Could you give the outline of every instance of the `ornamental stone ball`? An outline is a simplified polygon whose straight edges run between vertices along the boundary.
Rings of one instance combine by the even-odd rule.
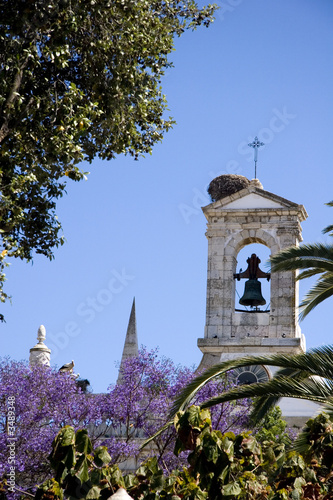
[[[219,176],[212,180],[207,190],[211,198],[212,202],[214,202],[239,191],[249,186],[250,182],[247,178],[241,175],[231,174],[225,174],[220,176]]]

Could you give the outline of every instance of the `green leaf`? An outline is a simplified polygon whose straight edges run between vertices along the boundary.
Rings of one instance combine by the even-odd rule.
[[[74,445],[75,441],[75,433],[74,428],[69,426],[66,426],[60,430],[55,440],[56,446],[64,447],[72,445]]]
[[[55,496],[61,499],[62,500],[63,498],[63,491],[60,487],[59,483],[52,478],[53,479],[46,480],[43,484],[39,486],[35,495],[36,500],[42,500],[47,492],[51,492],[51,496]]]
[[[85,429],[83,430],[79,430],[76,432],[75,441],[75,447],[78,452],[86,455],[91,453],[92,449],[92,446],[90,438],[88,437],[88,433]]]
[[[302,485],[303,487],[306,483],[306,480],[302,477],[297,477],[294,482],[294,488],[300,491],[301,493],[302,489]]]
[[[241,488],[238,483],[234,482],[235,483],[230,483],[226,485],[223,486],[221,490],[222,490],[223,495],[228,496],[235,496],[240,495],[242,491]]]
[[[159,471],[159,473],[153,475],[152,479],[151,480],[151,489],[156,492],[160,492],[163,489],[164,485],[164,476],[162,471]]]
[[[223,450],[227,455],[230,460],[232,460],[234,453],[234,442],[228,438],[226,434],[224,434],[221,441]]]
[[[87,499],[85,500],[90,500],[99,499],[101,494],[101,490],[100,487],[96,486],[93,486],[88,492],[85,498]]]
[[[99,485],[100,482],[102,478],[102,473],[100,469],[93,469],[90,473],[90,480],[93,485]]]
[[[106,446],[98,446],[94,451],[94,461],[96,465],[100,467],[104,465],[109,463],[111,460],[111,458],[107,450]]]
[[[62,462],[69,471],[75,464],[76,462],[76,459],[74,449],[73,447],[69,447],[68,450],[68,451],[65,456],[61,461],[61,464]]]
[[[80,480],[83,483],[89,480],[89,465],[87,460],[85,456],[81,456],[77,462],[75,467],[76,473],[76,475]]]
[[[230,466],[228,464],[227,466],[223,468],[222,472],[221,472],[218,477],[224,484],[226,477],[227,479],[228,474],[230,470]]]

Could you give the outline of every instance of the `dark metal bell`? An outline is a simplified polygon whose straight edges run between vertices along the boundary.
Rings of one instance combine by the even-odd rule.
[[[266,300],[263,297],[261,291],[261,282],[255,279],[250,279],[245,282],[245,288],[244,293],[239,302],[242,305],[247,306],[254,307],[266,304]]]

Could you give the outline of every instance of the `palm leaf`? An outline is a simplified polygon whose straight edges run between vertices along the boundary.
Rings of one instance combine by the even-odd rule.
[[[318,270],[318,272],[324,272],[326,271],[333,272],[333,261],[322,259],[324,258],[311,257],[313,258],[296,258],[286,259],[278,263],[272,261],[275,256],[271,258],[271,272],[279,272],[294,271],[302,269],[306,270],[311,269]]]
[[[326,227],[321,231],[325,234],[330,233],[332,233],[331,236],[333,236],[333,229],[333,225],[330,225]],[[327,206],[332,207],[333,207],[333,201],[326,203]]]
[[[179,410],[182,410],[191,403],[195,395],[206,383],[228,371],[238,367],[259,364],[263,364],[267,366],[277,366],[291,370],[282,374],[280,370],[277,375],[273,380],[281,378],[287,374],[290,380],[295,383],[300,383],[307,376],[316,375],[323,378],[333,379],[333,346],[323,346],[298,355],[285,355],[279,354],[271,356],[250,356],[217,364],[210,368],[201,375],[195,378],[180,394],[175,401],[170,412],[170,418],[174,416]],[[249,386],[237,387],[238,395],[243,394],[243,397],[254,397],[253,389]],[[264,392],[265,396],[282,397],[277,392],[270,394]],[[260,385],[260,387],[264,390],[271,381]],[[263,396],[263,392],[260,393],[255,396]],[[291,373],[295,375],[290,379]],[[232,392],[232,397],[237,393]],[[253,387],[258,385],[260,384],[254,384]],[[305,399],[309,396],[308,392],[307,395]],[[236,397],[230,400],[237,399]],[[214,403],[217,404],[217,399]]]
[[[253,405],[250,417],[251,423],[257,422],[261,422],[266,415],[271,410],[279,403],[280,397],[276,396],[259,396],[253,401]]]
[[[327,271],[323,268],[318,267],[320,268],[316,268],[308,269],[303,271],[297,276],[296,277],[297,280],[301,280],[306,278],[315,276],[315,275],[323,273]]]
[[[329,416],[332,421],[333,421],[333,396],[330,396],[327,400],[323,406],[323,411],[325,411]]]
[[[256,420],[261,421],[270,410],[278,403],[280,398],[275,396],[268,396],[260,396],[255,399],[253,403],[253,412],[256,416]],[[294,378],[292,379],[303,380],[309,376],[307,372],[302,371],[298,369],[285,368],[281,368],[275,373],[274,378],[283,377]]]
[[[325,227],[322,231],[323,234],[327,234],[328,233],[333,232],[333,225],[329,225]]]
[[[173,419],[169,421],[163,426],[153,435],[146,439],[140,447],[140,449],[142,449],[152,442],[158,437],[166,430],[172,425],[174,424],[174,420]]]
[[[328,345],[310,349],[310,350],[304,353],[289,356],[287,355],[282,356],[280,355],[276,355],[269,358],[275,361],[278,357],[286,358],[287,362],[289,359],[289,364],[275,364],[275,366],[281,366],[283,370],[279,370],[276,374],[276,376],[283,375],[296,376],[297,371],[302,372],[309,375],[316,375],[323,378],[333,379],[333,346]],[[290,372],[284,372],[283,367],[287,368]],[[296,370],[293,373],[292,370]]]
[[[333,245],[317,244],[302,245],[298,247],[291,247],[286,249],[271,257],[271,264],[272,272],[281,271],[286,271],[311,268],[322,268],[327,271],[333,271]]]
[[[326,272],[325,275],[318,279],[318,280],[315,284],[308,292],[305,296],[300,306],[301,311],[300,315],[300,319],[304,319],[307,314],[311,311],[319,304],[325,300],[333,295],[333,275],[330,275]]]
[[[274,377],[288,377],[297,378],[297,380],[302,380],[308,377],[309,376],[308,372],[300,370],[299,368],[292,368],[289,367],[285,368],[281,368],[275,373]]]
[[[263,403],[267,403],[268,398],[274,398],[276,401],[283,397],[290,397],[299,399],[312,401],[319,404],[324,404],[331,393],[331,388],[324,383],[321,379],[310,378],[303,381],[282,377],[275,379],[275,378],[265,383],[256,383],[235,388],[225,393],[210,399],[201,404],[201,408],[209,408],[218,404],[230,401],[236,401],[245,398],[253,398],[265,395]],[[251,423],[256,426],[262,419],[266,412],[265,404],[259,407],[253,406],[250,416]]]
[[[304,270],[295,279],[300,280],[313,276],[320,275],[315,284],[309,291],[304,298],[300,306],[300,320],[304,319],[317,305],[328,298],[333,295],[333,245],[317,244],[312,244],[308,245],[302,245],[299,247],[291,247],[280,252],[276,255],[271,257],[272,272],[281,271],[294,271],[300,269]]]

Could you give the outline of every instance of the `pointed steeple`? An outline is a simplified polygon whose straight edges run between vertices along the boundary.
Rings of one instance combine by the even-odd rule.
[[[121,380],[121,372],[123,364],[128,358],[138,356],[138,346],[137,329],[136,320],[135,301],[134,297],[130,316],[126,336],[124,345],[120,367],[117,382],[118,384]]]

